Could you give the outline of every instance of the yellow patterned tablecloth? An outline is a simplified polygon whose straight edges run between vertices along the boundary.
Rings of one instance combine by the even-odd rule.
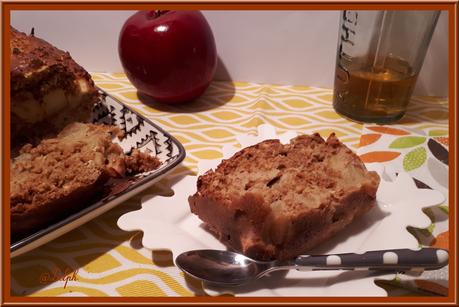
[[[358,148],[363,126],[344,119],[332,111],[332,90],[302,86],[283,86],[238,82],[214,82],[198,101],[183,106],[162,105],[151,102],[141,103],[135,90],[123,74],[94,73],[93,77],[97,85],[164,128],[179,140],[186,147],[187,156],[184,162],[167,178],[156,185],[79,228],[47,244],[12,260],[11,271],[12,295],[27,296],[192,296],[201,293],[199,283],[191,281],[191,290],[182,273],[173,265],[170,252],[152,252],[141,246],[141,234],[125,232],[117,227],[116,222],[122,214],[140,208],[141,196],[162,192],[172,177],[196,172],[197,162],[202,159],[214,159],[220,157],[220,149],[223,144],[236,144],[235,134],[255,133],[258,125],[268,123],[275,127],[279,133],[292,130],[304,133],[318,132],[325,136],[334,131],[339,138],[354,150]],[[446,135],[448,126],[448,110],[447,99],[427,97],[413,99],[406,116],[397,125],[411,131],[422,130],[441,138]]]

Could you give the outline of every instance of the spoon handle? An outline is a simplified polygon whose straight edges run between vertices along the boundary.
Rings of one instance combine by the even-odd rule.
[[[408,270],[433,270],[438,269],[448,264],[448,254],[447,250],[434,248],[423,248],[418,250],[404,249],[397,249],[370,251],[360,254],[352,253],[348,253],[332,255],[306,255],[298,256],[294,261],[295,268],[299,270],[321,270],[338,269],[349,270],[356,269],[379,270],[397,270],[401,271]]]

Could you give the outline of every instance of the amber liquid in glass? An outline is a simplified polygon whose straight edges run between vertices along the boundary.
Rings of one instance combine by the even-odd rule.
[[[339,113],[345,116],[355,120],[367,122],[386,123],[400,119],[404,114],[416,82],[417,75],[413,74],[411,69],[407,62],[399,59],[387,58],[384,67],[379,69],[371,66],[356,68],[350,67],[347,69],[342,66],[338,67],[335,79],[334,96],[333,102],[335,110]],[[357,66],[360,61],[353,61]]]

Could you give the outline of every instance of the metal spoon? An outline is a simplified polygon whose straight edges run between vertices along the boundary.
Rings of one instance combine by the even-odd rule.
[[[353,270],[357,269],[390,271],[433,270],[439,269],[448,264],[448,253],[445,249],[427,248],[418,250],[400,249],[369,251],[362,254],[350,253],[331,255],[302,255],[292,260],[286,261],[257,261],[235,252],[215,250],[194,250],[180,254],[176,259],[176,265],[185,272],[194,277],[215,285],[234,286],[246,283],[264,276],[272,271],[293,269],[302,270]]]

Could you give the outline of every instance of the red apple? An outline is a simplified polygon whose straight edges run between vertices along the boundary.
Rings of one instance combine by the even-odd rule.
[[[190,101],[201,95],[209,85],[215,73],[217,62],[217,56],[215,42],[211,29],[201,12],[197,11],[140,11],[131,16],[124,24],[120,33],[118,49],[121,62],[128,78],[138,91],[153,97],[157,102],[176,103]]]

